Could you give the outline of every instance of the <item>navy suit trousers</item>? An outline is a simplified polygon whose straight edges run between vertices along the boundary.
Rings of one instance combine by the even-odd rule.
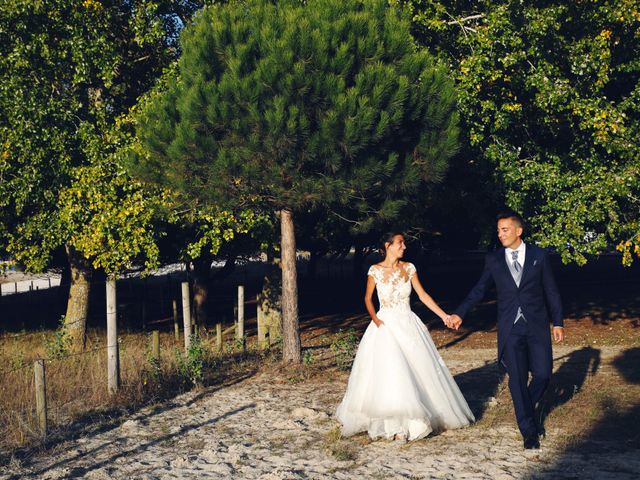
[[[514,405],[517,422],[521,433],[525,438],[539,433],[535,420],[535,406],[541,399],[549,383],[552,371],[552,360],[548,345],[543,344],[539,336],[533,335],[526,320],[521,319],[513,325],[510,333],[506,339],[503,354],[503,360],[509,376],[509,387]],[[529,372],[531,372],[531,380],[529,383]]]

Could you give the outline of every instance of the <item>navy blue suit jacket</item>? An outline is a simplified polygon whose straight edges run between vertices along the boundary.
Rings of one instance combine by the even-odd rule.
[[[479,280],[462,303],[453,311],[463,319],[469,310],[484,297],[487,290],[492,283],[496,285],[498,306],[498,359],[501,359],[504,346],[520,306],[528,324],[530,331],[547,346],[551,354],[551,342],[549,328],[549,319],[556,326],[563,326],[561,299],[551,269],[547,253],[536,245],[526,244],[525,262],[519,288],[515,283],[506,261],[504,247],[486,255],[484,270]]]

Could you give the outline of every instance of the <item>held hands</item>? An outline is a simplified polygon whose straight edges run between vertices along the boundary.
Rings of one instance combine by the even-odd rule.
[[[446,326],[457,331],[462,323],[462,318],[459,316],[455,314],[451,315],[449,315],[443,320]]]

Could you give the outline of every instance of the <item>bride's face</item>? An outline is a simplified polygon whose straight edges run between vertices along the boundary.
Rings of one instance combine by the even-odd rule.
[[[392,242],[386,244],[387,246],[386,251],[388,256],[395,258],[402,258],[406,247],[404,237],[401,235],[395,235]]]

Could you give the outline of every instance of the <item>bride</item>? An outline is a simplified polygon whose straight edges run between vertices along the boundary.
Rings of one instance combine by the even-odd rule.
[[[369,269],[365,298],[365,305],[372,319],[359,345],[343,400],[337,409],[336,415],[342,426],[342,434],[346,437],[366,430],[372,439],[382,438],[414,441],[435,432],[467,426],[476,420],[458,387],[439,354],[426,327],[410,307],[410,297],[412,285],[422,302],[448,325],[449,317],[423,289],[413,264],[401,261],[406,248],[403,234],[390,232],[383,239],[385,259]],[[373,292],[377,288],[380,310],[376,313],[372,300]]]

